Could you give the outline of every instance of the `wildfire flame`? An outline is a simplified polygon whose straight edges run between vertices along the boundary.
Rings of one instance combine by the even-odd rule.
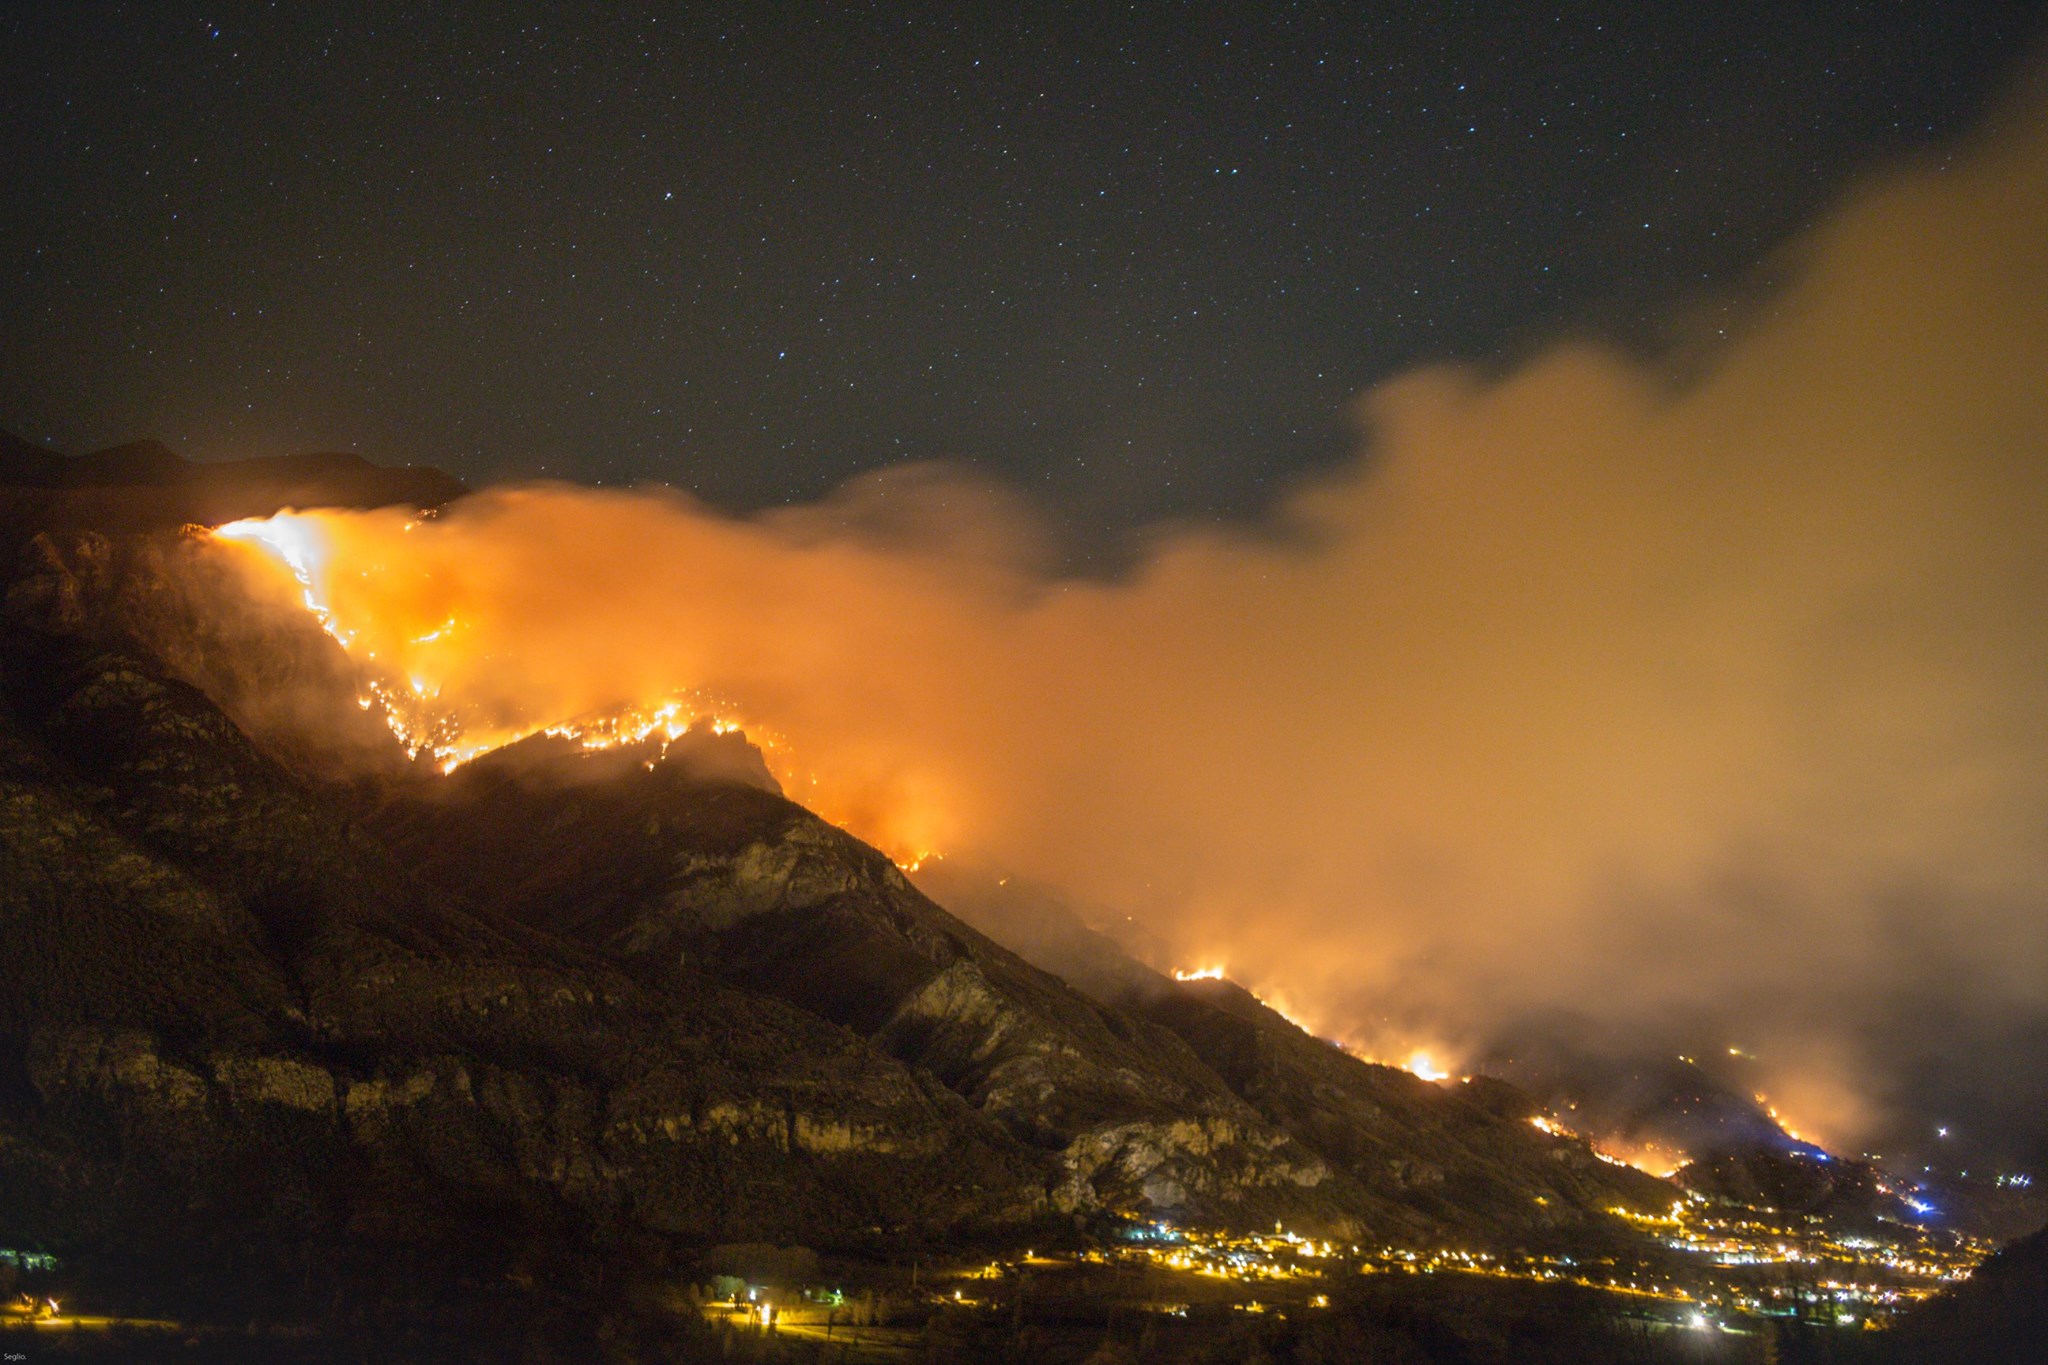
[[[1431,1083],[1461,1078],[1439,1063],[1439,1053],[1427,1048],[1413,1048],[1396,1060],[1388,1060],[1348,1043],[1336,1042],[1346,1051],[1364,1061],[1405,1071]],[[1307,1033],[1322,1037],[1321,1032],[1289,1006],[1285,997],[1262,989],[1249,992],[1262,1004]],[[1225,979],[1226,968],[1220,965],[1209,965],[1196,968],[1175,968],[1171,974],[1176,981],[1187,982]]]
[[[1764,1104],[1765,1111],[1772,1121],[1789,1137],[1795,1141],[1815,1146],[1819,1144],[1796,1129],[1790,1121],[1786,1119],[1774,1105],[1764,1101],[1762,1096],[1758,1096],[1759,1102]]]
[[[326,558],[326,547],[315,522],[287,514],[269,518],[244,519],[218,527],[213,534],[226,540],[258,546],[289,570],[299,585],[304,605],[345,648],[351,641],[349,634],[339,628],[316,584],[315,569]]]
[[[357,705],[380,716],[409,755],[447,775],[475,758],[538,734],[563,738],[592,751],[653,744],[661,756],[687,733],[744,734],[784,791],[882,848],[907,873],[941,856],[913,831],[903,832],[890,820],[863,819],[858,812],[834,809],[835,801],[818,774],[798,763],[785,737],[725,698],[694,689],[667,690],[663,695],[572,716],[534,716],[510,707],[454,699],[448,680],[489,664],[489,649],[471,639],[471,626],[457,615],[436,613],[430,629],[412,624],[421,602],[408,601],[403,617],[380,619],[376,612],[337,603],[351,583],[337,584],[328,524],[319,513],[287,512],[223,524],[211,533],[218,540],[259,550],[262,562],[287,571],[305,608],[356,664],[361,678]],[[352,578],[369,583],[386,568],[376,563],[356,570]],[[431,605],[435,585],[428,579],[416,596]],[[411,532],[419,523],[408,520],[401,529]]]
[[[1691,1159],[1682,1151],[1655,1143],[1630,1143],[1604,1138],[1588,1142],[1594,1155],[1609,1164],[1630,1167],[1659,1178],[1669,1178]],[[1588,1141],[1582,1133],[1546,1115],[1534,1115],[1529,1120],[1531,1125],[1547,1135],[1573,1141]]]
[[[1592,1143],[1594,1154],[1602,1160],[1615,1165],[1627,1166],[1659,1178],[1669,1178],[1691,1159],[1682,1151],[1655,1143],[1628,1143],[1610,1139],[1600,1139]]]
[[[891,611],[836,609],[839,597],[785,613],[779,582],[761,569],[763,554],[723,544],[756,533],[634,505],[632,517],[612,502],[576,534],[550,535],[564,506],[588,509],[590,498],[508,489],[443,519],[405,521],[403,513],[293,512],[223,524],[212,537],[312,617],[356,666],[361,708],[377,715],[414,759],[444,773],[515,741],[545,733],[594,750],[649,743],[664,752],[688,733],[745,734],[783,790],[915,872],[956,839],[957,802],[976,793],[940,768],[912,770],[912,748],[868,729],[848,739],[843,722],[862,708],[933,723],[885,687],[867,698],[864,668],[884,648],[913,659],[941,659],[952,634],[919,632],[926,613],[901,608],[951,600],[896,585],[875,594]],[[1316,998],[1276,986],[1270,960],[1249,972],[1262,1002],[1312,1035],[1330,1038],[1363,1060],[1402,1069],[1428,1082],[1454,1081],[1462,1049],[1432,1031],[1348,1031]],[[635,534],[664,538],[680,523],[693,533],[663,552],[660,570],[633,579],[633,557],[616,551]],[[831,583],[852,576],[853,551],[816,552],[776,540],[770,560],[818,553],[802,572]],[[1600,1156],[1661,1174],[1683,1163],[1683,1154],[1602,1143]],[[972,732],[1001,729],[987,718],[1018,698],[987,685],[1005,670],[982,669]],[[1211,938],[1181,981],[1222,980],[1221,957],[1241,950]],[[1827,1115],[1836,1096],[1807,1084],[1794,1090],[1789,1107],[1803,1115]],[[816,642],[840,615],[857,623],[835,653]],[[524,550],[510,566],[474,552],[479,539]],[[782,650],[774,667],[727,668],[756,648]],[[481,537],[472,526],[514,517],[518,533]],[[820,709],[811,694],[855,700]],[[1809,1139],[1771,1107],[1771,1114],[1799,1141]],[[909,573],[894,561],[863,573]],[[1752,1061],[1745,1048],[1726,1046],[1730,1058]],[[899,780],[913,770],[922,787]]]

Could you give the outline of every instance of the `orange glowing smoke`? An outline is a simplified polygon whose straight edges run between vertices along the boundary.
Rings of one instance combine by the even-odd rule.
[[[1398,378],[1360,399],[1361,457],[1289,493],[1260,526],[1162,529],[1116,580],[1060,580],[1037,569],[1029,516],[965,478],[927,469],[885,470],[819,505],[734,519],[672,494],[541,487],[487,489],[424,521],[396,511],[299,513],[223,532],[322,618],[406,743],[442,764],[550,727],[596,742],[693,724],[737,725],[759,742],[790,795],[910,863],[931,849],[974,855],[1135,923],[1170,961],[1225,962],[1328,1035],[1440,1075],[1531,1017],[1565,1013],[1626,1040],[1675,1025],[1756,1044],[1755,1083],[1837,1142],[1863,1130],[1873,1076],[1906,1086],[1901,1056],[1941,1046],[1986,1094],[2018,1085],[1963,1044],[2041,1017],[2047,976],[2048,814],[2048,461],[2048,122],[2041,104],[1977,146],[1865,188],[1813,230],[1786,287],[1712,326],[1680,371],[1582,340],[1495,375],[1441,367]],[[1837,1093],[1799,1084],[1815,1069],[1860,1082]]]
[[[1613,1164],[1628,1166],[1660,1178],[1667,1178],[1684,1166],[1690,1159],[1686,1153],[1666,1145],[1654,1143],[1633,1143],[1611,1138],[1602,1138],[1593,1144],[1594,1155]]]
[[[1660,1178],[1667,1178],[1686,1164],[1690,1159],[1686,1153],[1667,1145],[1646,1142],[1637,1143],[1605,1137],[1590,1143],[1594,1156],[1611,1164],[1628,1166]],[[1573,1141],[1585,1141],[1581,1133],[1549,1116],[1537,1115],[1530,1118],[1531,1125],[1547,1135]]]
[[[570,598],[619,574],[612,539],[600,538],[605,564],[580,579],[567,567],[533,576],[533,564],[469,552],[479,512],[497,546],[528,543],[545,555],[571,546],[548,535],[527,542],[533,514],[552,521],[562,509],[546,492],[500,490],[467,501],[447,524],[392,509],[373,512],[305,511],[234,522],[216,529],[218,539],[255,550],[251,571],[288,574],[302,603],[356,663],[361,675],[360,705],[381,715],[409,754],[446,772],[480,755],[539,733],[570,738],[591,749],[652,742],[664,748],[690,731],[743,732],[788,794],[882,848],[909,871],[931,858],[943,821],[916,774],[839,752],[840,764],[822,774],[805,765],[779,731],[690,679],[720,674],[700,640],[674,630],[678,617],[664,612],[646,631],[620,638],[617,616],[597,600],[581,611]],[[697,618],[712,624],[730,615],[712,610]],[[603,510],[633,512],[631,500]]]
[[[1329,1039],[1345,1050],[1365,1061],[1402,1070],[1432,1083],[1453,1079],[1453,1073],[1438,1064],[1444,1051],[1430,1048],[1393,1049],[1399,1060],[1384,1059],[1376,1049]],[[1277,992],[1263,993],[1246,988],[1259,1002],[1302,1030],[1316,1036],[1326,1036],[1325,1031],[1310,1024]],[[1213,965],[1200,968],[1173,970],[1172,975],[1176,981],[1189,982],[1227,979],[1225,967]]]

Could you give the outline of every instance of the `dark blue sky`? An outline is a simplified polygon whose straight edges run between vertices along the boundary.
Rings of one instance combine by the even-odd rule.
[[[0,425],[74,451],[150,434],[204,458],[329,446],[443,466],[473,480],[542,472],[584,480],[662,479],[734,508],[814,497],[853,473],[905,458],[959,458],[1034,493],[1084,546],[1159,517],[1252,512],[1286,477],[1346,450],[1345,399],[1420,360],[1497,357],[1566,326],[1654,336],[1662,319],[1759,281],[1758,265],[1863,166],[1963,132],[2029,48],[2035,8],[2011,5],[1571,5],[1540,14],[1502,5],[1025,7],[998,19],[900,7],[661,7],[564,14],[556,6],[218,5],[12,5],[0,18],[0,162],[9,169],[0,232]]]

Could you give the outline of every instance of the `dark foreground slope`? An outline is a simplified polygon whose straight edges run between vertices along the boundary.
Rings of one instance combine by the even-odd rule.
[[[132,1257],[158,1275],[182,1263],[205,1280],[301,1292],[307,1282],[409,1275],[461,1248],[460,1272],[486,1280],[541,1270],[520,1261],[618,1252],[648,1234],[698,1242],[738,1237],[854,1238],[876,1229],[1022,1219],[1043,1196],[1045,1165],[942,1088],[828,1022],[683,970],[642,982],[568,946],[494,923],[420,887],[255,751],[196,693],[117,655],[53,645],[8,653],[0,740],[0,1134],[0,1221],[27,1244]]]
[[[52,1250],[132,1309],[338,1317],[460,1298],[581,1314],[622,1288],[675,1281],[675,1257],[705,1243],[739,1238],[851,1242],[1029,1219],[1043,1203],[1051,1166],[937,1084],[824,1019],[686,970],[644,983],[570,943],[536,934],[423,885],[364,834],[345,809],[288,773],[128,628],[153,597],[134,581],[159,575],[194,547],[87,538],[33,542],[9,588],[0,638],[0,1224],[5,1244]]]
[[[2008,1246],[1985,1262],[1967,1282],[1952,1288],[1907,1316],[1888,1342],[1881,1358],[1883,1365],[2044,1365],[2048,1360],[2048,1231],[2041,1231]]]

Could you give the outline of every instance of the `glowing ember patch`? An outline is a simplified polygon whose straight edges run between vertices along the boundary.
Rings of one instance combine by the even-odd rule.
[[[1654,1143],[1626,1143],[1602,1139],[1592,1143],[1594,1155],[1608,1164],[1632,1168],[1659,1178],[1669,1178],[1690,1160],[1686,1153]]]
[[[338,628],[331,611],[316,587],[316,568],[326,557],[326,546],[314,522],[286,514],[266,519],[245,519],[218,527],[213,534],[220,539],[259,547],[289,570],[300,586],[303,603],[319,620],[324,628],[345,646],[350,642],[349,636]]]
[[[1752,1097],[1779,1129],[1796,1142],[1818,1149],[1825,1147],[1826,1143],[1794,1126],[1763,1093],[1759,1092]]]
[[[1653,1143],[1629,1144],[1600,1140],[1590,1144],[1594,1156],[1609,1164],[1629,1167],[1660,1178],[1667,1178],[1690,1160],[1685,1153]],[[1576,1141],[1583,1140],[1582,1134],[1546,1116],[1538,1115],[1528,1119],[1531,1125],[1548,1135]]]
[[[448,609],[455,600],[446,582],[463,568],[443,561],[397,577],[380,561],[349,569],[335,563],[335,540],[351,524],[330,513],[287,513],[215,527],[214,539],[260,551],[263,562],[288,572],[303,605],[356,662],[361,678],[358,706],[379,714],[410,756],[446,775],[482,755],[540,734],[570,741],[588,751],[652,744],[660,757],[687,734],[744,735],[785,792],[801,795],[806,805],[882,847],[908,873],[937,858],[922,822],[863,798],[839,810],[817,774],[797,766],[784,739],[724,699],[691,689],[662,689],[665,695],[570,716],[532,715],[522,699],[492,692],[490,622],[480,624]]]

